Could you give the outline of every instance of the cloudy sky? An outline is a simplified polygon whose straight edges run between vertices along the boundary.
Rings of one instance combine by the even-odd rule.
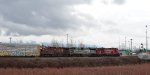
[[[36,41],[38,43],[46,42],[50,42],[52,40],[59,40],[57,41],[66,43],[66,34],[69,34],[69,40],[72,39],[74,43],[78,43],[81,42],[85,44],[91,44],[99,46],[108,47],[118,47],[120,42],[120,44],[124,43],[126,36],[127,46],[129,46],[129,42],[132,37],[133,41],[133,45],[139,47],[140,43],[144,43],[145,45],[145,25],[148,25],[148,31],[150,31],[150,8],[149,10],[150,4],[150,0],[0,0],[0,41],[3,42],[9,42],[9,37],[13,37],[12,42],[17,42],[21,41],[26,42]],[[147,34],[149,35],[150,32]]]

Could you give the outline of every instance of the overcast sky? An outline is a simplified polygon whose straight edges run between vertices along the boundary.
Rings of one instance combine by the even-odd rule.
[[[17,42],[21,40],[25,42],[30,41],[35,41],[39,43],[44,42],[49,42],[53,39],[66,43],[66,34],[69,34],[69,39],[72,39],[74,43],[83,42],[81,43],[90,44],[106,47],[118,47],[120,40],[120,44],[124,43],[126,37],[127,42],[127,46],[129,46],[129,42],[132,37],[133,41],[133,45],[139,47],[140,43],[144,43],[145,46],[145,25],[148,25],[148,31],[150,31],[150,0],[0,0],[0,41],[3,42],[9,42],[9,36],[13,37],[12,41]],[[148,35],[150,35],[150,32],[148,32]]]

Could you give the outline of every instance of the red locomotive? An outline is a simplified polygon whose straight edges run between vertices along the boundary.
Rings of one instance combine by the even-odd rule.
[[[118,49],[116,48],[96,48],[96,55],[101,56],[119,56],[120,55]]]

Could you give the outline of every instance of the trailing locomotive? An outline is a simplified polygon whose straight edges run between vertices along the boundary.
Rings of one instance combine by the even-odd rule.
[[[4,43],[0,43],[0,56],[17,56],[30,57],[28,56],[37,57],[41,57],[39,56],[44,57],[92,57],[107,56],[120,56],[117,48],[78,48],[74,47],[70,48],[62,47],[58,47],[42,46],[38,45],[26,44],[12,44]]]
[[[96,48],[96,54],[99,56],[120,56],[120,54],[117,48]]]

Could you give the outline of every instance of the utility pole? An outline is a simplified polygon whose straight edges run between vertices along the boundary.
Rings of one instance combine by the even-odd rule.
[[[134,39],[130,39],[131,41],[131,52],[132,50],[132,40]]]
[[[125,51],[126,49],[126,36],[125,38]]]
[[[129,45],[129,51],[130,49],[130,41],[128,41]]]
[[[119,51],[120,49],[120,36],[119,38]]]
[[[11,45],[12,38],[13,37],[8,38],[10,39],[10,43]]]
[[[71,47],[73,47],[73,41],[71,36]]]
[[[148,50],[148,41],[147,32],[148,34],[147,29],[147,24],[146,26],[146,50]]]
[[[68,33],[67,36],[67,46],[69,49],[68,40]]]

